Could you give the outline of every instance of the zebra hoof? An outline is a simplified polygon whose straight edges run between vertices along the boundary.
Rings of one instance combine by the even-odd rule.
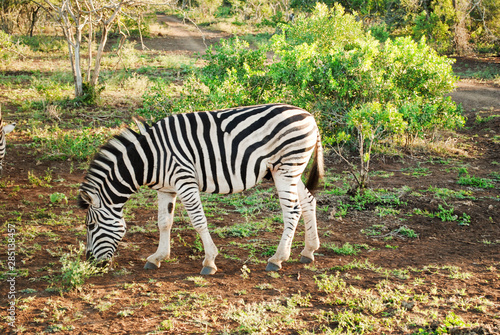
[[[155,270],[159,268],[156,264],[149,262],[147,262],[144,267],[144,269],[149,270]]]
[[[313,259],[310,258],[305,256],[301,256],[300,261],[301,263],[305,264],[309,264],[313,262]]]
[[[281,267],[273,263],[271,263],[269,262],[266,267],[266,271],[270,272],[272,272],[270,271],[275,272],[279,271]]]
[[[209,267],[203,267],[203,268],[200,273],[202,275],[210,275],[214,274],[217,270],[213,268]]]

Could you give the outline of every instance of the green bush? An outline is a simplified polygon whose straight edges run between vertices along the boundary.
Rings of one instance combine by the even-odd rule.
[[[236,70],[238,77],[242,78],[243,77],[254,71],[264,70],[264,62],[266,57],[262,49],[253,50],[249,48],[249,43],[236,37],[225,40],[223,38],[219,44],[209,47],[203,59],[207,61],[207,65],[203,67],[201,72],[203,76],[212,79],[222,79],[226,77],[228,70],[232,69]]]
[[[66,42],[63,37],[58,37],[43,35],[35,35],[33,36],[22,36],[18,37],[18,41],[22,44],[28,46],[32,51],[47,52],[56,52],[64,50],[67,46]]]
[[[450,27],[439,15],[434,12],[429,14],[425,12],[421,12],[415,19],[413,28],[412,26],[413,33],[413,37],[418,40],[425,36],[429,36],[429,43],[432,44],[435,49],[441,53],[448,53],[452,51],[452,35]]]
[[[60,280],[59,283],[65,288],[69,290],[76,289],[80,290],[86,280],[93,276],[102,274],[107,272],[109,268],[103,267],[98,267],[94,264],[81,259],[85,251],[85,245],[81,241],[78,248],[70,246],[69,252],[60,257],[60,263],[62,264]]]

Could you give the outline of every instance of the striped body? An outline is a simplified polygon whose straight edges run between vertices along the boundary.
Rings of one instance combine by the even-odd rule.
[[[3,160],[5,156],[6,150],[6,134],[10,133],[14,128],[15,127],[15,123],[7,125],[4,128],[3,124],[2,115],[0,110],[0,176],[3,170]]]
[[[216,269],[214,262],[217,251],[208,232],[207,223],[201,203],[199,192],[220,193],[236,193],[252,187],[266,176],[272,176],[277,187],[284,216],[285,228],[278,253],[285,253],[269,260],[279,268],[282,261],[288,258],[291,241],[297,223],[302,212],[311,232],[309,244],[306,233],[306,258],[313,260],[312,252],[320,245],[317,237],[314,199],[300,179],[315,148],[317,155],[313,169],[314,181],[322,175],[322,151],[319,134],[314,118],[306,111],[289,105],[273,104],[209,112],[188,113],[167,117],[138,134],[128,129],[104,146],[92,164],[80,189],[83,207],[90,206],[87,216],[88,235],[87,240],[87,253],[100,260],[111,258],[119,241],[125,233],[125,224],[122,213],[123,206],[131,194],[144,184],[159,191],[159,213],[160,243],[157,252],[148,258],[149,267],[159,267],[160,261],[170,255],[170,229],[173,219],[173,210],[177,195],[185,207],[194,227],[201,236],[206,254],[203,271],[213,273]]]

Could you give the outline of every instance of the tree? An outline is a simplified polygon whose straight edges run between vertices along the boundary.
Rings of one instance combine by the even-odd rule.
[[[51,14],[53,18],[61,28],[68,45],[69,56],[75,84],[75,93],[76,97],[95,97],[97,86],[99,81],[100,67],[104,49],[106,45],[109,33],[113,26],[124,13],[124,9],[142,8],[149,5],[160,4],[153,1],[120,0],[115,2],[100,0],[43,0],[46,6],[40,5]],[[82,67],[82,43],[88,43],[88,58],[87,67],[84,81]],[[99,42],[97,52],[94,59],[93,50],[93,46],[95,39],[99,36]],[[163,4],[168,4],[168,0],[163,2]]]

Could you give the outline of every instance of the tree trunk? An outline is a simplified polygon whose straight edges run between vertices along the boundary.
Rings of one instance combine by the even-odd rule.
[[[457,21],[454,27],[454,43],[456,51],[460,55],[467,55],[473,53],[473,50],[469,42],[469,33],[466,26],[467,20],[470,16],[469,14],[469,10],[471,6],[470,0],[457,0],[453,2],[454,9],[457,16]]]
[[[99,77],[100,69],[100,64],[105,45],[106,45],[109,28],[108,24],[103,24],[102,34],[101,35],[101,39],[97,53],[95,60],[95,65],[93,74],[90,82],[93,87],[97,86]]]
[[[39,11],[41,7],[39,5],[37,8],[32,11],[31,16],[31,20],[30,27],[28,33],[30,37],[32,37],[36,21],[37,21],[37,17],[38,11]]]
[[[74,72],[75,80],[75,93],[77,97],[81,96],[84,94],[83,87],[83,79],[81,69],[81,59],[80,48],[80,44],[78,41],[75,47],[74,61],[75,63],[75,74]]]

